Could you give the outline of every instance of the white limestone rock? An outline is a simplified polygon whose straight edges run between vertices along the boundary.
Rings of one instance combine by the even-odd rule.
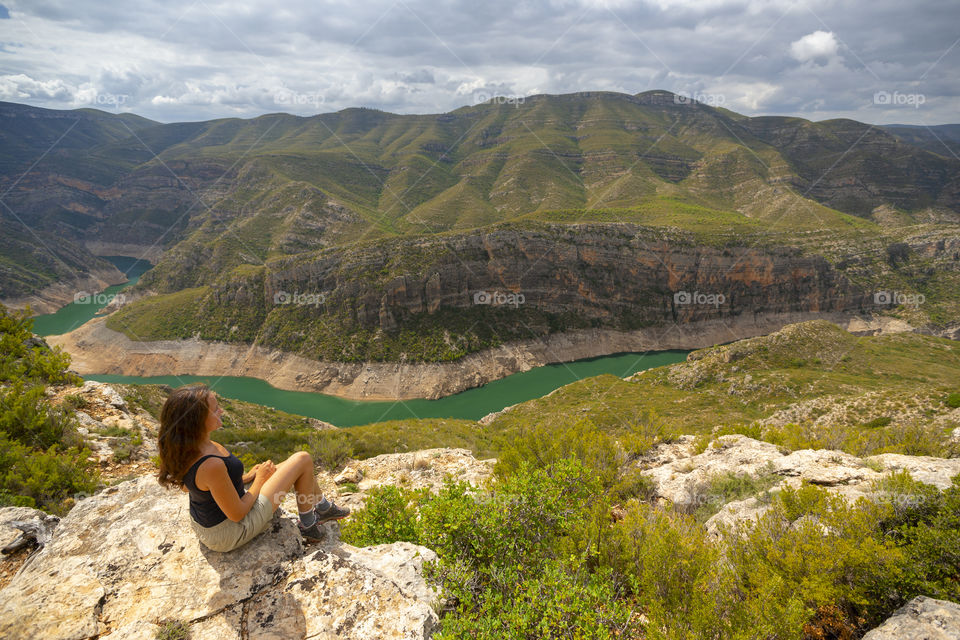
[[[304,558],[303,543],[293,519],[276,516],[266,531],[242,548],[228,553],[211,552],[200,544],[190,526],[186,494],[161,488],[151,475],[114,486],[78,503],[63,519],[49,542],[0,593],[0,638],[80,639],[97,636],[114,638],[149,637],[159,624],[170,619],[191,623],[191,637],[220,639],[245,637],[275,638],[425,638],[437,621],[415,556],[429,557],[429,549],[387,546],[374,550],[361,550],[338,543],[335,524],[325,525],[332,535]]]
[[[931,598],[924,596],[918,596],[899,609],[881,625],[864,635],[863,640],[957,640],[960,636],[960,604]]]

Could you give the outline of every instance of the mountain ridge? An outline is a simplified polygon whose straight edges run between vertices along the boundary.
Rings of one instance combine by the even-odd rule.
[[[634,95],[600,92],[527,97],[513,104],[493,101],[444,114],[398,115],[364,108],[306,117],[272,114],[253,119],[164,124],[141,122],[125,139],[112,129],[101,144],[80,152],[65,146],[49,168],[42,162],[10,191],[11,206],[39,229],[97,247],[122,245],[163,254],[133,292],[138,300],[109,321],[133,339],[189,338],[207,318],[222,323],[214,339],[276,347],[335,319],[341,327],[327,338],[348,347],[347,360],[424,358],[402,345],[412,342],[437,344],[436,359],[455,358],[493,344],[467,327],[479,323],[509,340],[536,319],[534,336],[586,325],[617,327],[619,322],[590,310],[617,303],[613,288],[595,285],[626,264],[601,243],[591,248],[562,240],[573,229],[591,229],[614,240],[623,224],[637,225],[641,244],[666,243],[667,251],[653,258],[651,279],[630,281],[631,296],[666,298],[698,280],[695,260],[679,275],[668,270],[692,242],[730,254],[728,272],[751,252],[774,256],[795,251],[825,260],[835,279],[851,281],[867,304],[856,311],[888,312],[894,309],[868,303],[873,294],[891,289],[925,297],[927,306],[897,311],[924,315],[916,325],[947,327],[958,318],[956,287],[960,274],[954,240],[960,228],[960,162],[908,143],[880,127],[841,119],[816,122],[777,116],[749,117],[686,100],[662,90]],[[523,317],[490,318],[489,309],[452,301],[494,287],[516,293],[544,288],[523,278],[545,260],[566,280],[549,285],[578,293],[555,317],[527,307]],[[324,293],[331,304],[313,311],[274,303],[277,292]],[[772,304],[769,295],[742,305],[732,280],[711,285],[734,302],[731,314],[757,312]],[[413,313],[389,291],[421,281],[430,287]],[[515,256],[490,254],[484,243],[513,232]],[[792,310],[816,311],[830,304],[826,298],[794,299]],[[154,312],[186,305],[188,318],[176,313],[178,328]],[[463,261],[454,248],[473,246],[486,258]],[[569,244],[572,263],[557,262],[554,251]],[[601,247],[609,257],[580,259]],[[10,173],[0,175],[0,186],[13,184]],[[322,270],[340,275],[317,281]],[[654,322],[676,322],[665,314]],[[476,264],[489,272],[477,278]]]

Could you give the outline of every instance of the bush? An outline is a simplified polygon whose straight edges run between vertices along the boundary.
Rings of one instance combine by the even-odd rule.
[[[0,390],[0,430],[11,438],[31,448],[46,449],[54,445],[63,443],[76,444],[80,442],[73,421],[67,414],[50,406],[45,396],[44,387],[40,386],[27,387],[22,381],[17,381],[5,390]]]
[[[765,515],[717,538],[708,535],[696,518],[671,508],[629,500],[623,518],[612,524],[609,514],[610,493],[603,490],[599,475],[574,458],[539,467],[524,463],[501,479],[492,491],[450,481],[435,496],[386,486],[372,493],[366,510],[357,512],[344,528],[344,539],[354,544],[374,544],[404,539],[436,550],[439,560],[426,566],[427,578],[441,585],[451,609],[443,618],[439,638],[577,638],[746,639],[855,638],[918,594],[960,601],[960,475],[945,493],[915,481],[906,473],[887,475],[873,487],[876,498],[852,504],[822,488],[808,485],[779,492]],[[725,474],[711,480],[709,492],[728,499],[765,488],[766,480]],[[632,612],[643,612],[649,621],[641,628]]]
[[[40,508],[56,514],[65,514],[73,504],[77,497],[93,493],[97,487],[97,478],[87,457],[91,454],[88,450],[72,448],[61,451],[56,444],[45,450],[33,450],[18,442],[9,440],[5,434],[0,433],[0,499],[7,504]]]
[[[949,394],[945,402],[948,407],[953,408],[960,408],[960,392],[955,392],[950,394]]]
[[[960,453],[956,444],[949,442],[943,429],[930,422],[916,421],[897,425],[883,424],[884,418],[865,425],[870,427],[831,424],[818,426],[811,423],[799,424],[792,423],[783,426],[765,429],[761,439],[793,450],[808,449],[838,449],[859,457],[865,457],[883,453],[896,453],[919,456],[952,457]]]
[[[504,477],[516,472],[525,464],[533,468],[546,468],[568,458],[574,458],[592,475],[598,477],[604,489],[616,491],[620,496],[643,495],[650,488],[628,470],[624,475],[623,470],[629,461],[646,452],[659,442],[668,441],[673,437],[653,414],[645,413],[615,431],[605,431],[588,419],[582,419],[569,426],[561,427],[538,423],[521,425],[512,433],[503,437],[496,470],[498,477]]]
[[[168,621],[159,625],[154,636],[155,640],[186,640],[190,637],[189,630],[189,624],[178,621]]]
[[[906,516],[889,523],[897,526],[895,537],[903,547],[907,557],[903,579],[899,586],[902,601],[921,594],[956,602],[960,600],[960,475],[953,478],[953,486],[941,494],[931,495],[928,490],[921,490],[925,499],[917,501],[920,506],[911,510]]]
[[[312,435],[308,440],[308,448],[315,463],[328,470],[334,470],[342,465],[354,455],[353,447],[345,434],[338,431],[328,431]]]
[[[618,597],[607,570],[594,573],[572,572],[558,562],[551,561],[546,564],[541,575],[516,582],[506,598],[493,597],[483,602],[481,608],[472,615],[446,616],[438,639],[514,640],[565,638],[576,638],[584,640],[606,640],[614,638],[641,637],[641,628],[630,602]]]
[[[41,340],[34,337],[32,333],[32,323],[29,310],[19,311],[10,311],[0,304],[0,383],[11,381],[16,382],[23,382],[29,385],[48,383],[82,383],[82,379],[68,371],[69,357],[58,348],[52,350]]]
[[[892,418],[888,416],[882,416],[871,420],[863,424],[863,428],[875,428],[888,426],[892,422]]]
[[[88,459],[89,451],[77,447],[81,442],[71,415],[50,406],[45,393],[45,383],[78,383],[80,378],[67,371],[69,357],[58,350],[50,350],[44,342],[31,335],[32,322],[27,312],[9,312],[0,304],[0,504],[38,507],[61,515],[71,507],[77,494],[89,494],[97,488],[97,478]]]
[[[365,508],[353,513],[342,529],[341,537],[345,542],[358,546],[370,546],[400,541],[419,543],[419,537],[416,519],[416,504],[419,494],[390,485],[386,485],[372,490],[367,497]]]
[[[685,506],[685,511],[693,515],[698,522],[705,522],[722,508],[727,503],[759,495],[778,483],[782,479],[770,470],[764,470],[754,477],[748,474],[728,472],[714,475],[708,478],[706,484],[695,491],[690,504]]]
[[[878,524],[889,512],[888,507],[861,500],[855,505],[848,504],[843,498],[820,488],[806,485],[798,489],[784,488],[770,511],[756,523],[746,523],[743,537],[729,540],[730,558],[738,574],[739,588],[753,603],[776,602],[789,616],[788,629],[800,631],[806,623],[813,630],[818,616],[829,626],[847,629],[851,633],[878,622],[899,604],[894,584],[904,565],[905,554],[889,539],[884,536]],[[828,607],[835,607],[843,615],[826,615]]]

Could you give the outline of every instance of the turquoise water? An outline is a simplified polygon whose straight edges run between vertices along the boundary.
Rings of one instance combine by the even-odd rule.
[[[526,372],[517,373],[485,385],[437,400],[410,400],[391,402],[353,401],[317,393],[289,391],[278,389],[259,379],[243,377],[189,376],[140,377],[116,375],[87,375],[87,379],[110,383],[159,384],[178,386],[195,382],[205,382],[219,394],[229,398],[242,400],[271,407],[291,413],[318,418],[343,427],[395,419],[418,418],[458,418],[474,420],[513,404],[542,396],[557,388],[583,378],[607,373],[622,377],[638,371],[682,361],[686,357],[687,351],[662,351],[660,352],[621,354],[561,364],[546,365]]]
[[[112,263],[122,272],[126,274],[129,279],[126,283],[109,287],[102,292],[84,292],[88,296],[79,302],[73,302],[65,306],[54,313],[37,316],[33,319],[33,332],[39,336],[57,335],[70,332],[84,324],[94,317],[112,300],[115,295],[124,289],[135,284],[143,273],[152,267],[150,263],[143,260],[122,256],[103,256]]]
[[[205,382],[223,396],[267,406],[291,413],[318,418],[339,426],[352,426],[388,420],[412,418],[458,418],[475,420],[507,406],[542,396],[562,386],[583,378],[606,374],[624,377],[638,371],[682,361],[686,357],[687,351],[663,351],[659,352],[620,354],[540,367],[530,371],[514,374],[489,384],[437,400],[411,400],[391,402],[353,401],[318,393],[279,390],[261,379],[229,376],[171,376],[141,377],[103,374],[85,376],[86,379],[110,383],[139,384],[166,384],[174,387],[196,382]],[[120,256],[105,257],[131,278],[127,283],[110,287],[86,301],[71,303],[54,313],[35,317],[33,332],[41,336],[62,334],[74,330],[94,317],[119,292],[137,282],[140,276],[153,265],[142,260]]]

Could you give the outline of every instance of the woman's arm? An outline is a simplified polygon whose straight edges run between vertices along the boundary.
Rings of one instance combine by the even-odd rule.
[[[252,508],[258,497],[263,484],[266,480],[265,473],[257,473],[250,488],[242,498],[237,495],[237,491],[230,479],[226,466],[223,460],[219,458],[209,458],[201,464],[197,472],[196,480],[198,488],[210,491],[215,501],[229,520],[236,522],[240,522]]]

